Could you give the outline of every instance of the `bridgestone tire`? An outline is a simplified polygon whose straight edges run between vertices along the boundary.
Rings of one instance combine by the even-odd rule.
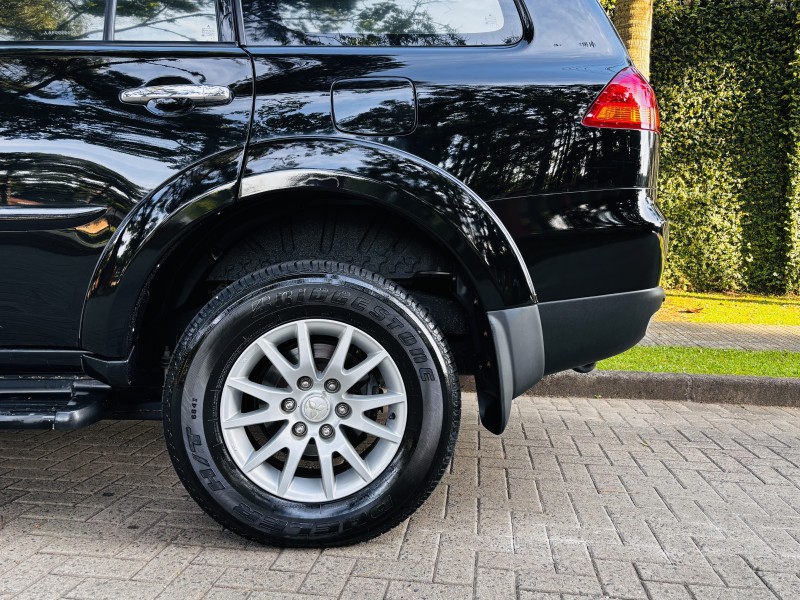
[[[331,262],[309,261],[280,264],[248,275],[228,286],[203,308],[186,329],[172,357],[164,386],[163,413],[167,448],[181,481],[198,504],[224,527],[249,538],[269,545],[326,547],[356,543],[384,533],[409,517],[435,489],[451,459],[460,420],[460,394],[455,366],[443,336],[423,308],[395,284],[357,267]],[[223,436],[220,408],[227,377],[238,358],[261,337],[289,323],[307,319],[335,321],[353,326],[384,347],[402,377],[407,403],[405,429],[390,464],[363,488],[347,496],[323,502],[302,502],[270,493],[247,476],[237,463]]]

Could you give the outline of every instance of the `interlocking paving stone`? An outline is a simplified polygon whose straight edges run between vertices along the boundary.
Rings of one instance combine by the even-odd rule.
[[[739,324],[695,324],[652,321],[640,346],[681,346],[759,351],[780,350],[800,352],[800,326]]]
[[[0,432],[0,599],[95,599],[110,598],[240,600],[285,599],[525,599],[618,598],[627,600],[800,598],[800,409],[630,400],[524,398],[517,401],[508,431],[498,438],[479,428],[475,395],[465,394],[464,419],[454,461],[431,499],[403,525],[371,542],[347,548],[288,550],[259,546],[223,530],[192,502],[170,468],[159,423],[105,422],[77,432]]]

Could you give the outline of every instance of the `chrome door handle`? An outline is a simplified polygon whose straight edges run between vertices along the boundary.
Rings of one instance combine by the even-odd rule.
[[[125,90],[120,93],[119,97],[121,102],[128,104],[145,105],[154,100],[190,100],[196,106],[226,105],[233,100],[233,94],[229,88],[225,86],[193,85],[187,84],[177,84],[175,85],[167,85],[149,86]]]

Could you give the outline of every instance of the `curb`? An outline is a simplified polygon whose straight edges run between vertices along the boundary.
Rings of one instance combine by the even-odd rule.
[[[677,401],[703,403],[746,404],[768,406],[800,407],[800,379],[759,377],[698,375],[671,373],[651,373],[616,371],[595,371],[586,375],[571,371],[548,376],[525,394],[530,396],[555,397],[584,397]],[[475,391],[474,378],[462,378],[462,390]]]

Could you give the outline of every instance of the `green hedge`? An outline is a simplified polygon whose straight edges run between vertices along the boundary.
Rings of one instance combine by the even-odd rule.
[[[790,83],[785,100],[788,108],[787,113],[789,117],[788,129],[789,135],[789,183],[788,187],[789,223],[789,233],[790,249],[787,267],[787,289],[795,292],[800,291],[800,13],[796,19],[792,41],[794,48],[794,56],[788,72]]]
[[[749,291],[767,293],[800,292],[800,67],[799,2],[768,0],[655,0],[651,79],[661,102],[663,129],[659,202],[671,222],[671,253],[665,280],[668,285],[701,291]]]

